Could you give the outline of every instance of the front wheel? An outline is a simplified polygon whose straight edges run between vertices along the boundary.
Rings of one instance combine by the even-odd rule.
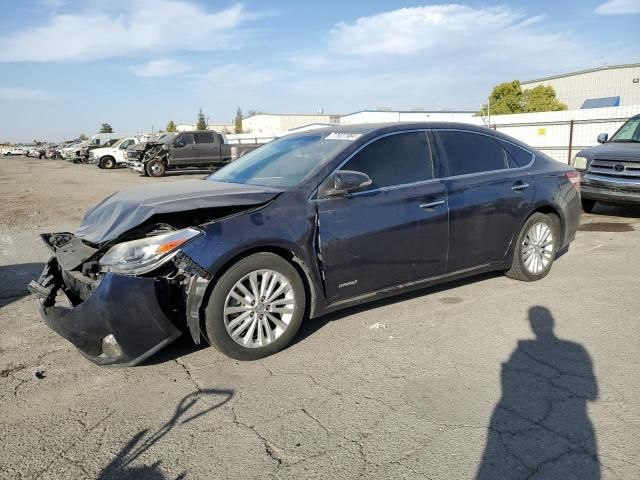
[[[586,213],[590,213],[593,209],[595,206],[596,202],[595,200],[587,199],[583,199],[581,200],[582,204],[582,208]]]
[[[217,283],[213,290],[206,309],[206,332],[209,343],[228,356],[241,360],[255,360],[275,353],[287,346],[296,333],[304,316],[306,304],[306,295],[302,280],[296,269],[285,259],[272,253],[263,252],[252,255],[241,260],[224,273]]]
[[[100,161],[100,166],[105,169],[112,169],[115,167],[116,163],[114,158],[110,157],[103,157]]]
[[[511,268],[506,273],[507,277],[523,281],[535,281],[544,278],[549,272],[554,261],[558,245],[559,229],[556,220],[550,216],[540,213],[534,213],[525,223],[518,237],[514,250]]]
[[[146,164],[145,169],[146,173],[152,177],[161,177],[165,175],[166,165],[162,161],[158,160],[152,160]]]

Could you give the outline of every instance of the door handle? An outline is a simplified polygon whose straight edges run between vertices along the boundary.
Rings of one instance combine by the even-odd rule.
[[[441,205],[442,205],[446,204],[444,200],[439,200],[435,201],[422,203],[418,206],[423,209],[431,209]]]
[[[520,182],[513,185],[511,188],[514,191],[521,191],[526,189],[530,187],[531,186],[527,183]]]

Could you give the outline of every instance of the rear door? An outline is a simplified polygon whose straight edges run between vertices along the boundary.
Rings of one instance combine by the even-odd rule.
[[[347,161],[340,169],[366,173],[374,181],[368,189],[345,197],[317,199],[319,223],[319,243],[328,299],[333,302],[419,279],[444,273],[446,268],[448,233],[446,197],[444,182],[435,178],[426,131],[397,132],[380,138],[365,146]]]
[[[532,177],[526,167],[533,159],[533,154],[515,145],[488,134],[471,131],[442,129],[434,131],[440,156],[447,173],[446,185],[449,210],[449,252],[448,271],[452,272],[503,260],[509,247],[515,232],[530,208],[534,192]]]
[[[197,162],[197,158],[194,137],[193,133],[183,133],[177,137],[175,143],[171,147],[171,164],[179,166],[182,165],[192,165]],[[177,145],[183,145],[181,146],[175,146]]]
[[[194,132],[195,144],[195,150],[197,158],[197,163],[201,165],[210,165],[219,163],[219,154],[220,150],[216,135],[212,132]]]

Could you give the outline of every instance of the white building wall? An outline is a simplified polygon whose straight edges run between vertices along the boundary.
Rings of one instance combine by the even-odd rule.
[[[574,74],[524,82],[521,84],[523,89],[530,89],[540,85],[551,85],[554,89],[558,100],[568,105],[569,110],[580,109],[585,99],[620,96],[620,106],[640,105],[640,64],[626,66],[605,68],[591,71],[579,72]],[[638,83],[634,83],[634,79],[639,79]]]
[[[242,123],[244,133],[248,133],[262,135],[275,135],[281,132],[313,123],[337,123],[339,117],[335,115],[313,114],[258,114],[251,117],[245,118]]]
[[[569,153],[569,139],[571,128],[571,121],[574,121],[571,155],[573,156],[581,149],[596,145],[598,134],[603,133],[613,134],[629,117],[640,114],[640,103],[636,105],[589,109],[570,110],[557,112],[544,112],[491,116],[491,127],[501,132],[514,137],[542,151],[553,158],[564,163],[568,163]]]
[[[481,120],[474,116],[475,112],[412,112],[390,111],[363,111],[342,116],[340,119],[340,125],[364,124],[369,123],[410,122],[435,121],[452,121],[472,123],[476,123]]]

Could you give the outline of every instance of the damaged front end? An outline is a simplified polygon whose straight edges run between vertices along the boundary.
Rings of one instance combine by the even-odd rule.
[[[29,291],[39,298],[41,313],[45,324],[76,346],[85,357],[102,366],[130,366],[138,364],[177,338],[188,328],[195,343],[200,343],[200,309],[210,274],[180,251],[178,247],[203,233],[195,228],[176,230],[158,223],[127,234],[127,241],[102,245],[91,245],[70,233],[41,235],[43,239],[54,255],[48,262],[40,278],[29,285]]]

